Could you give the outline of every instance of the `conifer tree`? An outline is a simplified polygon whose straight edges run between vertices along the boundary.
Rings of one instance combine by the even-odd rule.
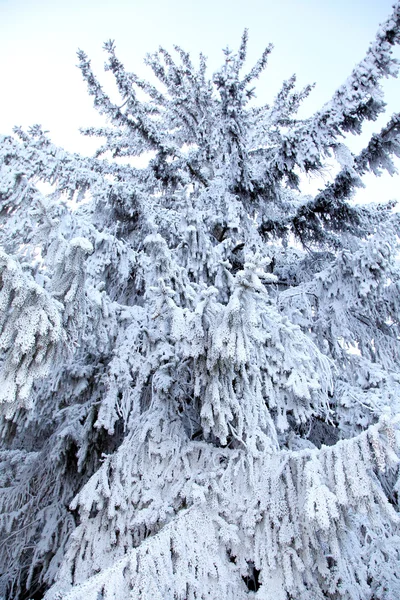
[[[111,41],[105,44],[107,70],[112,72],[122,100],[115,104],[96,78],[86,53],[79,51],[79,66],[96,109],[107,119],[105,127],[84,129],[82,134],[103,140],[91,159],[56,148],[39,125],[0,139],[0,175],[0,597],[9,600],[231,600],[393,600],[400,597],[398,484],[399,362],[399,216],[393,202],[357,205],[352,198],[365,173],[395,172],[392,155],[400,156],[400,114],[395,114],[359,155],[353,155],[342,141],[385,110],[381,80],[398,74],[399,66],[391,51],[400,41],[400,6],[398,2],[362,60],[328,103],[309,119],[295,116],[312,86],[297,90],[295,76],[284,82],[272,105],[254,105],[252,86],[267,66],[271,45],[246,75],[247,31],[236,53],[225,49],[223,67],[208,80],[204,55],[197,64],[178,46],[172,54],[162,48],[145,59],[159,82],[155,87],[124,68]],[[339,164],[339,173],[314,198],[301,193],[301,173],[318,173],[333,155]],[[150,157],[144,167],[134,166],[133,157]]]

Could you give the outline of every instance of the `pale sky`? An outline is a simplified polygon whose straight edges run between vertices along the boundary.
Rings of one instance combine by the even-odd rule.
[[[92,100],[87,94],[77,65],[76,50],[81,47],[90,57],[96,73],[107,87],[111,76],[103,72],[104,55],[101,44],[109,39],[115,39],[118,55],[128,69],[146,77],[147,69],[143,64],[143,57],[161,45],[171,50],[174,43],[192,53],[193,60],[200,50],[209,58],[209,76],[222,62],[222,47],[237,48],[244,28],[249,27],[248,63],[254,63],[270,41],[275,46],[267,69],[257,87],[258,101],[264,103],[272,99],[283,80],[296,72],[299,85],[316,82],[316,87],[302,108],[302,116],[307,116],[322,106],[350,73],[354,65],[362,59],[381,22],[391,13],[392,0],[196,0],[63,0],[0,0],[0,133],[10,134],[14,125],[28,126],[38,122],[49,132],[53,141],[71,151],[90,153],[94,145],[79,134],[79,127],[103,123],[92,107]],[[351,144],[353,151],[360,151],[373,131],[379,131],[393,112],[400,111],[400,80],[384,81],[388,111],[378,122],[367,125],[364,140],[353,138]],[[369,189],[361,193],[360,198],[381,201],[400,196],[400,176],[376,178],[372,176],[365,179]]]

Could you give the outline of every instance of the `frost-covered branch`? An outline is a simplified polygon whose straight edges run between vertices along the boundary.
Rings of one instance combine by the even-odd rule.
[[[27,274],[23,272],[19,264],[6,254],[0,253],[0,349],[2,353],[0,402],[3,414],[10,417],[18,406],[31,407],[30,394],[34,381],[47,375],[57,359],[57,353],[65,335],[62,326],[62,305],[54,299]]]

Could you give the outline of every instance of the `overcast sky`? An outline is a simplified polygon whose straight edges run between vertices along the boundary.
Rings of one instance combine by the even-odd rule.
[[[392,0],[112,0],[0,0],[0,133],[10,133],[14,125],[28,126],[38,122],[48,131],[53,141],[69,150],[88,153],[94,147],[78,133],[78,127],[101,124],[77,68],[76,50],[81,47],[90,56],[95,70],[106,86],[110,75],[103,72],[104,55],[101,44],[108,39],[115,39],[118,54],[128,69],[146,76],[143,57],[161,45],[169,49],[176,43],[196,56],[201,50],[208,58],[210,74],[221,64],[223,47],[237,48],[244,28],[249,27],[248,63],[254,63],[270,41],[275,47],[267,69],[257,87],[258,101],[265,102],[271,100],[283,81],[295,72],[300,86],[316,82],[316,87],[302,109],[304,117],[321,107],[349,74],[353,66],[362,59],[380,24],[391,12]],[[378,201],[400,196],[400,176],[368,179],[368,198]],[[366,134],[378,131],[395,111],[400,111],[400,80],[384,81],[388,113],[376,123],[368,124]],[[352,139],[351,145],[354,152],[365,145],[365,140]]]

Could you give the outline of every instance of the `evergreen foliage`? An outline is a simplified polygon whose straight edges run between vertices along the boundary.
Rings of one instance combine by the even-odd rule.
[[[173,55],[162,48],[145,59],[158,81],[157,87],[128,72],[118,59],[113,41],[106,43],[107,69],[113,74],[121,98],[118,104],[103,90],[84,51],[79,51],[79,66],[97,110],[107,118],[107,127],[82,131],[103,141],[92,159],[56,148],[39,126],[0,139],[0,597],[9,600],[223,600],[393,600],[400,597],[399,479],[400,320],[399,217],[392,203],[357,206],[351,198],[365,173],[395,172],[392,155],[400,156],[400,114],[395,114],[357,157],[342,142],[346,133],[360,134],[364,122],[384,112],[382,78],[398,75],[399,65],[391,53],[400,40],[400,6],[398,2],[362,61],[324,107],[308,120],[295,117],[312,86],[297,91],[294,76],[285,82],[272,105],[255,106],[252,85],[266,67],[271,45],[248,74],[242,74],[246,57],[247,31],[236,54],[226,49],[223,67],[209,80],[202,54],[197,67],[179,46]],[[340,171],[315,197],[301,195],[301,173],[318,173],[333,155]],[[149,157],[145,167],[134,166],[134,157]]]

